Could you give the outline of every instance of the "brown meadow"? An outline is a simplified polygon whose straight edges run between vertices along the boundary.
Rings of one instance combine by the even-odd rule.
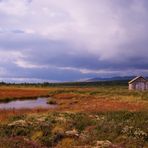
[[[69,86],[55,87],[20,87],[12,86],[6,87],[0,87],[0,101],[5,102],[19,99],[30,99],[42,96],[50,97],[49,103],[53,102],[57,104],[57,107],[52,109],[37,108],[31,109],[10,109],[8,110],[0,109],[0,147],[7,148],[37,147],[39,148],[43,147],[48,148],[48,147],[59,148],[86,147],[97,147],[101,142],[101,147],[106,146],[107,148],[114,147],[126,148],[127,147],[147,147],[148,145],[148,129],[147,125],[148,119],[147,115],[148,109],[148,92],[128,91],[127,86],[113,86],[85,87],[75,86],[67,87]]]
[[[11,100],[22,99],[30,99],[42,96],[51,97],[55,99],[58,105],[58,107],[54,109],[45,109],[37,108],[33,109],[7,110],[0,110],[0,119],[1,121],[5,119],[9,116],[27,113],[35,113],[56,111],[61,112],[65,111],[82,112],[97,112],[118,111],[143,111],[148,110],[148,103],[147,98],[148,92],[131,92],[126,89],[128,88],[124,86],[120,86],[114,87],[116,86],[96,87],[44,87],[39,88],[33,87],[17,87],[14,86],[10,87],[0,87],[0,101],[2,101],[6,102]]]

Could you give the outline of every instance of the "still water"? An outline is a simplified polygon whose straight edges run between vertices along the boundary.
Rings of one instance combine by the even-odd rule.
[[[53,108],[57,106],[55,105],[51,105],[47,104],[47,102],[48,98],[36,98],[38,99],[26,100],[15,100],[5,103],[0,103],[0,109],[22,109],[26,108],[26,109],[41,108]]]

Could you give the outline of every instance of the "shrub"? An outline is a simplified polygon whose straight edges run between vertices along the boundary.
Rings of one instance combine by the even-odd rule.
[[[52,98],[49,98],[47,102],[47,104],[48,104],[52,105],[57,104],[56,100]]]
[[[86,114],[80,113],[76,113],[78,114],[75,114],[71,116],[73,121],[71,122],[73,122],[73,126],[80,132],[84,130],[87,126],[90,126],[94,124],[93,120]]]
[[[70,138],[64,138],[63,140],[58,143],[57,148],[67,148],[74,147],[75,143],[74,139]]]
[[[41,131],[38,131],[34,132],[31,138],[33,141],[37,141],[43,136],[43,132]]]

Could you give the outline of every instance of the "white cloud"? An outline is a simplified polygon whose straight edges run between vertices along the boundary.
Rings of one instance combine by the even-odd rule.
[[[4,0],[0,2],[0,12],[8,15],[17,16],[21,16],[21,17],[25,15],[28,10],[27,7],[27,0],[5,0],[4,2]]]
[[[35,64],[28,61],[27,61],[20,59],[16,59],[18,60],[14,61],[14,65],[15,63],[18,67],[22,68],[31,69],[35,69],[33,68],[38,69],[48,68],[48,66],[47,65]]]
[[[59,40],[67,40],[67,42],[72,43],[78,48],[83,47],[83,51],[88,51],[91,53],[96,54],[102,59],[108,59],[117,56],[120,52],[119,46],[132,39],[129,37],[135,35],[134,31],[138,31],[139,33],[145,29],[145,26],[141,25],[144,27],[141,31],[141,28],[137,29],[140,23],[135,24],[134,20],[128,20],[128,14],[131,13],[131,15],[138,14],[142,14],[146,15],[147,12],[143,12],[144,8],[143,4],[143,0],[141,1],[133,0],[131,6],[132,7],[124,8],[120,5],[116,5],[117,1],[115,0],[93,0],[95,1],[87,0],[63,0],[59,1],[55,0],[35,0],[30,3],[27,3],[27,0],[8,0],[5,2],[0,2],[0,9],[3,13],[16,15],[16,17],[8,16],[6,23],[8,24],[4,24],[3,28],[7,27],[10,28],[18,28],[23,30],[27,33],[35,33],[46,37],[50,39]],[[123,24],[127,22],[132,24],[127,27]],[[24,16],[17,17],[22,14]],[[7,22],[8,20],[9,24]]]
[[[13,62],[18,59],[20,58],[24,58],[24,57],[23,53],[22,53],[18,51],[12,50],[10,51],[6,50],[1,50],[0,48],[0,61],[1,63],[8,62]]]

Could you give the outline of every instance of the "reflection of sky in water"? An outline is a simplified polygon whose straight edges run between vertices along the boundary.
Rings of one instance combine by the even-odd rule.
[[[15,109],[30,108],[28,109],[37,108],[51,108],[55,107],[55,105],[51,105],[47,104],[47,102],[48,98],[37,98],[39,99],[29,100],[15,100],[10,102],[4,103],[0,103],[0,109],[11,109],[15,108]]]

